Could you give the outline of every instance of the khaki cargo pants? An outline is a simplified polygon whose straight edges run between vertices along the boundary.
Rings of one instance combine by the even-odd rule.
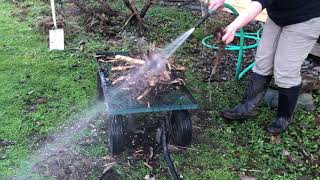
[[[320,34],[320,17],[304,22],[300,23],[281,27],[277,25],[269,18],[267,19],[257,51],[255,59],[257,64],[253,67],[252,71],[261,75],[274,75],[276,85],[282,88],[288,88],[299,85],[302,79],[300,73],[302,64],[314,46]]]

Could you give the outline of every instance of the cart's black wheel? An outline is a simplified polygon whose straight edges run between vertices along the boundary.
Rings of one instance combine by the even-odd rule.
[[[124,127],[123,116],[119,115],[117,116],[111,116],[109,120],[110,121],[109,128],[109,148],[112,155],[116,155],[121,153],[124,149],[125,139]]]
[[[103,102],[104,100],[104,95],[102,87],[101,82],[99,71],[97,73],[97,88],[96,86],[97,92],[97,97],[98,101],[99,101]]]
[[[192,137],[192,122],[189,114],[187,110],[181,110],[177,111],[173,111],[171,115],[170,122],[170,123],[172,130],[173,139],[175,143],[176,144],[180,146],[186,146],[190,145]]]

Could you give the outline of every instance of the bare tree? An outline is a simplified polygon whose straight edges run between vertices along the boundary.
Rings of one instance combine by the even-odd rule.
[[[145,0],[143,6],[140,11],[136,8],[135,0],[123,0],[123,2],[127,8],[131,11],[131,15],[126,14],[120,11],[115,10],[106,0],[97,0],[98,6],[94,6],[88,3],[83,0],[70,0],[70,2],[74,3],[81,11],[87,15],[88,19],[88,21],[92,20],[97,20],[102,25],[112,25],[111,21],[112,17],[121,16],[128,17],[127,23],[130,22],[138,27],[140,33],[142,33],[145,29],[144,22],[143,24],[143,19],[145,16],[148,10],[155,2],[155,0]]]

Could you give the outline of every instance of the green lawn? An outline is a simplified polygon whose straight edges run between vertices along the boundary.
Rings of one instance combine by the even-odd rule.
[[[85,53],[66,51],[52,52],[48,51],[47,43],[36,30],[33,25],[35,20],[31,18],[27,21],[19,22],[10,14],[18,10],[5,0],[0,0],[0,140],[13,141],[14,145],[6,147],[0,147],[0,175],[13,176],[22,161],[26,160],[32,151],[38,148],[37,143],[41,142],[48,134],[58,131],[61,124],[65,123],[72,115],[82,111],[93,103],[95,96],[95,78],[96,66],[91,55],[94,50],[106,46],[102,43],[95,41],[89,43]],[[256,119],[242,123],[226,123],[218,115],[219,110],[225,107],[235,105],[241,97],[245,87],[246,79],[215,84],[210,87],[199,79],[197,74],[187,71],[187,85],[194,89],[200,89],[203,93],[194,93],[208,117],[194,117],[194,125],[202,128],[195,129],[195,140],[190,149],[182,153],[172,153],[178,172],[187,179],[239,179],[239,176],[245,175],[257,177],[261,179],[293,179],[302,178],[316,179],[320,171],[320,127],[314,122],[314,116],[320,112],[319,91],[315,96],[317,108],[315,114],[299,110],[296,114],[296,121],[285,134],[281,135],[281,143],[277,141],[263,130],[264,126],[270,122],[275,112],[264,105],[259,110],[259,115]],[[174,8],[154,7],[149,13],[150,18],[159,18],[164,19],[163,24],[168,23],[158,29],[161,33],[148,32],[155,40],[163,42],[163,37],[174,37],[189,28],[194,19],[189,11],[178,11]],[[165,162],[161,159],[159,168],[151,170],[142,164],[134,167],[116,165],[115,170],[125,179],[142,179],[146,174],[151,173],[157,175],[157,179],[166,179],[170,178]],[[101,143],[89,148],[88,155],[100,157],[105,156],[106,151],[102,150],[105,144]],[[177,53],[177,57],[183,58],[187,66],[189,61],[187,52],[193,47],[187,44]],[[34,17],[34,11],[41,9],[43,5],[29,2],[33,5],[29,14]],[[301,154],[304,150],[311,158],[304,161]],[[212,93],[212,104],[208,102],[208,93]],[[292,160],[289,161],[285,152],[289,152]],[[107,43],[107,48],[114,49],[120,47],[114,47]],[[147,24],[156,24],[156,22],[147,22]]]
[[[95,62],[87,57],[77,53],[63,52],[49,52],[47,44],[34,29],[25,22],[17,22],[14,17],[11,17],[11,12],[14,11],[12,5],[2,0],[0,2],[0,90],[0,139],[15,142],[15,145],[8,147],[0,147],[0,155],[3,159],[0,160],[0,174],[13,174],[14,170],[21,161],[26,158],[32,149],[36,148],[36,144],[50,132],[54,132],[58,126],[68,120],[71,114],[77,113],[91,104],[95,96],[95,73],[96,71]]]

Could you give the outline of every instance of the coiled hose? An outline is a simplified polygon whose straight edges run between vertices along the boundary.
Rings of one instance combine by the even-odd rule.
[[[235,36],[240,38],[240,43],[237,47],[237,45],[227,45],[224,50],[233,51],[239,51],[237,59],[236,72],[236,79],[241,79],[247,71],[248,72],[255,64],[255,62],[252,63],[243,70],[241,69],[241,65],[243,57],[243,51],[249,49],[255,48],[258,46],[262,29],[261,27],[257,32],[252,33],[248,32],[244,32],[244,28],[240,28],[240,31],[235,34]],[[202,43],[205,47],[213,49],[218,49],[217,45],[207,43],[213,38],[213,35],[212,35],[205,37],[202,41]],[[240,15],[239,14],[236,10],[235,8],[228,4],[224,4],[224,7],[232,11],[232,13],[236,16]],[[255,41],[257,42],[255,44],[247,45],[244,44],[244,38],[256,40]]]

